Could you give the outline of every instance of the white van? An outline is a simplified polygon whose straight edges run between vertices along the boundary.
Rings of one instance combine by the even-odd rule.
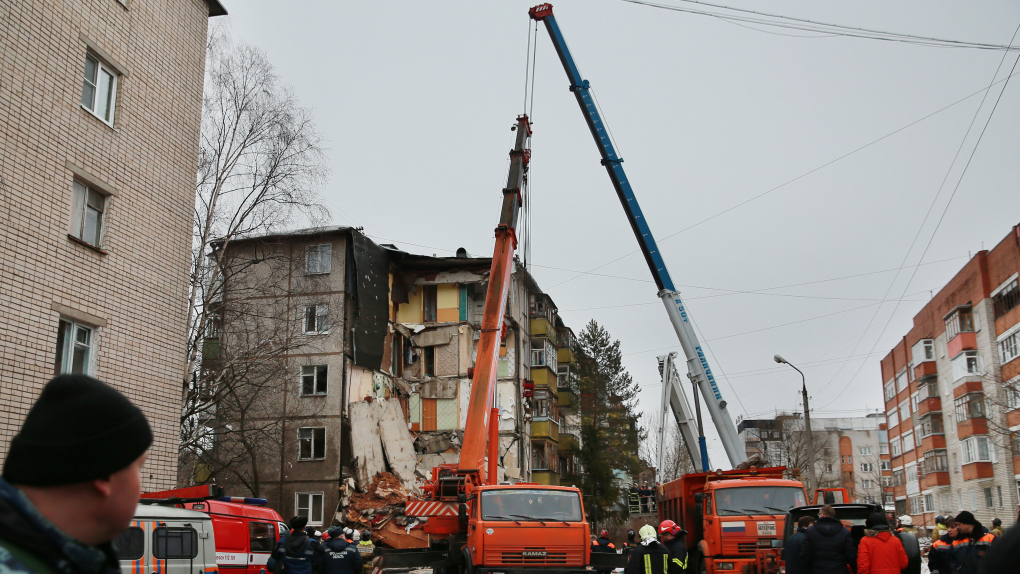
[[[218,574],[214,536],[211,518],[205,513],[173,507],[139,504],[128,529],[121,533],[112,543],[118,554],[122,574]]]

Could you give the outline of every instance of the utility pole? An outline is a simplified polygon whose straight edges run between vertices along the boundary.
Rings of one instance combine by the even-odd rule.
[[[806,389],[806,379],[802,371],[778,355],[774,355],[775,362],[789,365],[801,375],[802,379],[802,394],[804,406],[804,415],[807,444],[807,460],[808,488],[809,494],[813,488],[817,487],[817,482],[815,481],[814,466],[813,434],[810,422],[810,410],[808,393]]]

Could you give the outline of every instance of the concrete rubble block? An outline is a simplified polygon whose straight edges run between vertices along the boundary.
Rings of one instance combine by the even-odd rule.
[[[381,405],[379,401],[361,401],[349,404],[349,410],[351,422],[351,434],[352,456],[357,459],[357,466],[355,472],[355,479],[359,490],[364,491],[377,472],[386,470],[384,454],[379,431],[379,422],[381,411]]]
[[[448,345],[456,332],[456,328],[442,327],[425,331],[417,334],[411,337],[412,341],[416,346],[423,347]]]
[[[414,473],[416,458],[416,454],[403,412],[398,400],[391,399],[384,401],[378,401],[380,408],[380,415],[378,427],[383,449],[388,463],[393,474],[401,481],[405,488],[412,491],[416,490]]]
[[[431,399],[452,399],[457,398],[458,380],[442,379],[434,379],[420,384],[419,392],[422,398]]]
[[[421,432],[415,440],[414,445],[415,449],[418,454],[434,454],[444,452],[453,449],[458,449],[463,441],[463,431],[457,430],[452,430],[448,431],[433,431]]]
[[[459,455],[456,453],[438,453],[436,454],[426,454],[418,457],[415,471],[421,477],[430,480],[432,476],[432,469],[443,464],[456,464],[459,460]]]

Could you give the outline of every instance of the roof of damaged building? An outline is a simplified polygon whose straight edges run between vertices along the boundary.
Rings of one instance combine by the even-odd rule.
[[[242,243],[254,241],[268,241],[276,239],[281,240],[292,239],[302,237],[322,237],[336,235],[344,235],[353,232],[357,232],[363,234],[359,228],[355,228],[348,226],[320,226],[286,231],[279,231],[261,234],[255,234],[232,238],[229,242],[233,243]],[[217,238],[210,243],[215,247],[223,243],[224,238]]]

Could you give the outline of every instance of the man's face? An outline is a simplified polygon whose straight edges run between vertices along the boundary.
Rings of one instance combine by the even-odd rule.
[[[674,539],[674,535],[668,532],[664,532],[660,536],[663,542],[668,542]]]
[[[960,534],[965,535],[969,535],[972,533],[974,526],[967,524],[958,524],[957,528]]]
[[[142,455],[127,467],[111,475],[108,479],[95,481],[99,490],[104,494],[103,507],[103,512],[106,531],[104,537],[108,535],[110,541],[130,524],[130,519],[134,516],[141,492],[141,470],[147,458],[147,453]]]

